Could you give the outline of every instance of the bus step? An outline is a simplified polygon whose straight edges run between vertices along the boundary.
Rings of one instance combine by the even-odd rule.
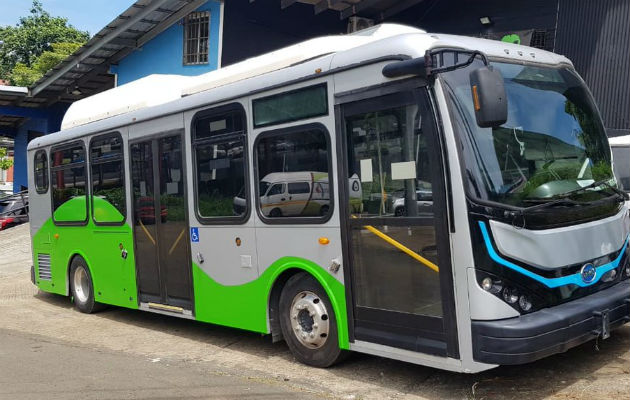
[[[173,306],[164,304],[156,303],[149,302],[149,303],[140,303],[140,309],[146,311],[168,315],[184,318],[190,319],[194,319],[192,312],[192,310],[188,310],[181,307]]]

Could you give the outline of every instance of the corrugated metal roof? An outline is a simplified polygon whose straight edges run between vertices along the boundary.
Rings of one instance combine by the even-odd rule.
[[[628,21],[630,14],[630,0],[600,0],[593,2],[578,0],[560,0],[556,45],[556,51],[566,55],[570,58],[589,86],[597,102],[609,135],[630,134],[630,25]]]

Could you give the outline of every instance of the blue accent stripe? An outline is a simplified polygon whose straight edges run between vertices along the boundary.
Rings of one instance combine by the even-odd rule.
[[[598,282],[604,274],[611,270],[617,268],[628,246],[630,235],[627,238],[619,254],[616,259],[606,264],[596,267],[596,277],[592,282],[586,283],[583,281],[579,272],[562,277],[552,278],[543,277],[511,262],[501,257],[495,250],[491,242],[485,222],[479,221],[479,225],[488,253],[493,261],[497,263],[529,277],[545,285],[550,288],[555,288],[572,284],[582,287],[588,287]]]

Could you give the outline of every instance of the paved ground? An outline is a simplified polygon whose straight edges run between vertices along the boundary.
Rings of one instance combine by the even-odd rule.
[[[284,344],[271,344],[270,339],[257,334],[153,314],[113,307],[92,316],[76,312],[67,298],[40,292],[30,283],[28,269],[31,265],[27,225],[0,232],[0,399],[33,398],[132,398],[144,399],[173,398],[270,398],[409,399],[627,399],[630,392],[630,327],[626,326],[614,332],[612,338],[599,343],[588,343],[566,353],[523,366],[501,368],[474,375],[455,374],[371,356],[356,354],[340,366],[325,370],[309,368],[295,362]]]

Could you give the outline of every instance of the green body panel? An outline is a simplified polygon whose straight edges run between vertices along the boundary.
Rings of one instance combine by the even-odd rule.
[[[97,226],[90,220],[86,226],[56,226],[50,218],[34,236],[32,241],[34,261],[38,253],[51,254],[51,273],[52,277],[51,281],[39,279],[39,267],[35,261],[37,287],[44,291],[59,294],[68,295],[67,276],[71,260],[74,255],[80,255],[85,259],[90,270],[95,290],[95,301],[134,309],[138,308],[132,230],[128,225],[118,226]],[[120,245],[129,253],[126,259],[122,259]]]
[[[195,298],[195,312],[196,320],[264,333],[269,333],[267,322],[267,311],[270,294],[274,283],[279,275],[288,269],[301,269],[309,273],[318,280],[326,292],[333,306],[336,317],[339,335],[339,346],[343,349],[349,349],[348,329],[344,286],[328,273],[325,269],[310,261],[295,257],[283,257],[274,263],[256,280],[242,285],[232,286],[225,286],[218,283],[211,278],[197,265],[193,263],[193,279]]]
[[[61,205],[55,210],[53,214],[56,221],[66,222],[81,221],[85,221],[87,218],[87,200],[86,196],[79,196],[72,198]]]
[[[120,213],[116,207],[106,200],[97,196],[93,196],[93,219],[101,223],[120,223],[124,220],[124,216]]]

